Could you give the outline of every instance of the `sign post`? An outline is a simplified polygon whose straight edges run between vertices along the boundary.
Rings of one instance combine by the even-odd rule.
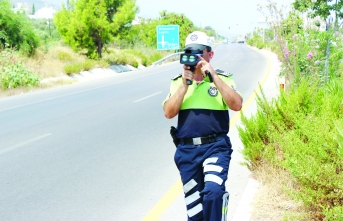
[[[156,26],[157,36],[157,49],[160,50],[175,50],[180,49],[179,36],[179,26],[177,25],[165,25],[161,26]]]

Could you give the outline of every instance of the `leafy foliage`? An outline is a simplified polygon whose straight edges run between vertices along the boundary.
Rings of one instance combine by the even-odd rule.
[[[23,86],[35,86],[39,85],[40,79],[38,75],[26,69],[22,63],[17,63],[13,65],[6,66],[0,69],[0,84],[2,89],[4,90],[18,87]]]
[[[70,11],[64,5],[62,10],[55,14],[54,21],[60,34],[61,34],[64,41],[76,51],[86,50],[86,55],[92,58],[101,57],[102,55],[102,48],[109,43],[121,32],[129,29],[131,21],[132,21],[138,9],[133,0],[107,0],[109,1],[101,0],[79,0],[69,2]]]
[[[250,118],[242,116],[243,127],[239,128],[240,137],[245,146],[243,153],[247,165],[252,171],[264,162],[289,173],[295,182],[296,188],[286,190],[294,199],[302,201],[313,220],[343,220],[343,154],[342,147],[343,135],[341,123],[343,119],[342,60],[343,56],[341,32],[332,30],[320,31],[318,20],[314,20],[306,25],[300,20],[299,11],[292,11],[285,18],[282,12],[277,9],[276,4],[271,3],[267,6],[272,16],[269,25],[276,35],[273,41],[267,41],[265,46],[275,52],[282,63],[282,67],[280,75],[286,77],[286,90],[281,91],[281,96],[268,103],[263,94],[258,98],[258,109],[256,115]],[[304,1],[298,0],[295,4],[299,3],[312,5],[318,3],[323,11],[314,11],[318,14],[324,13],[327,1]],[[256,43],[259,39],[255,36],[251,36],[248,42],[249,44]]]
[[[61,37],[56,28],[52,19],[33,19],[32,21],[31,19],[32,26],[35,32],[39,38],[43,41],[57,41],[61,39]]]
[[[321,219],[333,211],[341,211],[343,194],[343,160],[338,151],[338,146],[337,139],[338,133],[333,120],[343,120],[343,106],[342,102],[343,90],[333,92],[328,88],[343,87],[342,82],[336,81],[332,81],[320,88],[321,82],[314,83],[313,80],[303,79],[297,87],[293,87],[289,93],[281,93],[279,98],[270,103],[262,95],[258,100],[258,109],[257,114],[249,119],[245,117],[242,117],[243,127],[239,128],[239,133],[244,146],[243,154],[247,164],[252,170],[263,161],[267,161],[274,165],[290,172],[298,184],[302,187],[295,192],[295,190],[290,190],[295,198],[303,201],[309,210],[312,210],[316,217]],[[343,212],[334,216],[342,218]],[[341,220],[339,219],[328,219],[331,220]]]
[[[140,24],[135,25],[131,28],[129,32],[123,32],[117,40],[120,40],[120,45],[123,45],[127,47],[140,46],[141,43],[148,47],[156,48],[157,42],[156,37],[157,35],[156,30],[156,26],[163,25],[178,25],[179,27],[180,48],[183,49],[185,45],[184,41],[188,34],[196,30],[204,31],[207,35],[215,37],[216,33],[212,27],[208,26],[203,29],[199,28],[194,25],[192,21],[183,14],[178,14],[164,10],[160,12],[160,17],[153,19],[145,19],[141,18]]]
[[[338,19],[339,18],[343,18],[343,14],[342,9],[343,5],[343,1],[334,1],[331,3],[333,1],[322,0],[311,1],[305,0],[296,0],[293,4],[295,9],[296,9],[303,12],[306,11],[311,11],[310,16],[314,17],[316,16],[320,16],[320,17],[325,19],[330,15],[330,11],[334,11],[336,14]]]
[[[24,54],[30,56],[34,54],[36,49],[39,44],[39,39],[33,30],[32,26],[26,15],[19,13],[14,13],[11,9],[11,5],[9,1],[5,0],[0,0],[0,45],[7,47],[11,47],[21,51]]]

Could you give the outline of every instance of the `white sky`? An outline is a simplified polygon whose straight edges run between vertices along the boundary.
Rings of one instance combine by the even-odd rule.
[[[138,16],[145,18],[155,18],[159,17],[159,13],[164,10],[170,13],[172,12],[180,14],[182,13],[196,25],[201,27],[210,26],[214,28],[219,34],[230,38],[239,35],[244,35],[252,31],[256,27],[262,26],[257,21],[264,21],[264,15],[257,10],[257,5],[259,4],[264,7],[268,4],[268,0],[191,0],[136,0],[136,5],[138,5],[140,10]],[[282,5],[287,6],[289,9],[294,0],[273,0],[277,2],[278,8]]]

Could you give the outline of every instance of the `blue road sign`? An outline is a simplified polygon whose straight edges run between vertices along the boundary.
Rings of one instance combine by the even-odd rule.
[[[177,25],[164,25],[162,26],[157,26],[157,49],[160,50],[173,50],[180,49],[179,38],[179,26]]]

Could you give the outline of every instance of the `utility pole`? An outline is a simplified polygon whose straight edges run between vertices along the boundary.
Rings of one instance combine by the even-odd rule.
[[[50,38],[51,36],[51,29],[50,25],[51,21],[50,23],[50,19],[49,17],[47,22],[49,27]]]

